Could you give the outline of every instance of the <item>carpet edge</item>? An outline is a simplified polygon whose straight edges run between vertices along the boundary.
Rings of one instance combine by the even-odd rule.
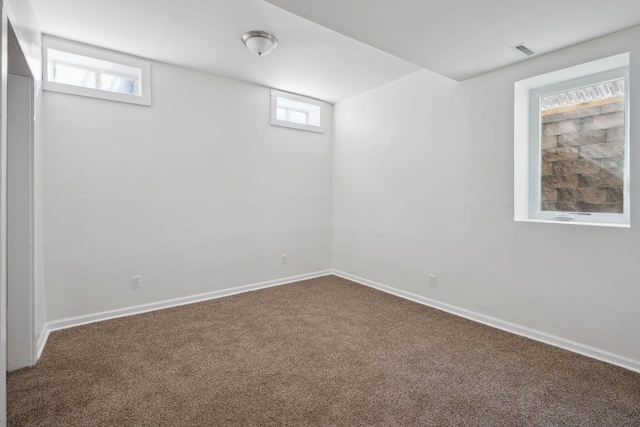
[[[333,271],[330,269],[309,273],[245,285],[199,294],[128,307],[67,318],[46,322],[41,333],[37,346],[37,362],[42,354],[46,345],[47,340],[51,332],[92,323],[154,311],[184,305],[220,298],[266,288],[284,285],[290,283],[331,275]]]
[[[577,342],[509,322],[496,318],[437,301],[426,297],[376,282],[338,270],[333,269],[331,274],[345,279],[424,305],[476,322],[511,333],[563,349],[640,373],[640,362],[629,358]]]

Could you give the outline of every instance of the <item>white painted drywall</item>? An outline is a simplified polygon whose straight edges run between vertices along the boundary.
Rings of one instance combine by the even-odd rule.
[[[35,83],[35,94],[38,94],[42,74],[41,69],[42,65],[41,38],[40,26],[39,26],[31,0],[4,0],[4,5],[7,15],[33,75]]]
[[[2,136],[0,146],[1,165],[0,172],[0,223],[3,227],[0,231],[0,265],[2,272],[0,280],[0,322],[0,426],[6,424],[6,349],[6,296],[6,211],[6,138],[6,102],[6,67],[3,63],[2,106],[0,113],[2,117]],[[7,42],[7,27],[10,20],[19,43],[24,52],[26,59],[35,78],[35,94],[39,93],[41,70],[40,32],[32,5],[30,0],[5,0],[0,2],[2,6],[2,44],[6,50]],[[36,305],[36,324],[44,325],[46,318],[43,290],[44,286],[44,270],[36,271],[35,287],[36,297],[41,303]],[[36,188],[34,204],[36,211],[36,224],[43,220],[39,215],[42,199],[36,182]],[[36,229],[36,245],[35,249],[36,259],[41,252],[42,235]],[[37,142],[33,152],[36,157],[41,156]],[[3,50],[1,57],[7,59],[7,52]],[[37,110],[40,105],[37,98],[35,104]],[[38,339],[41,332],[35,332]],[[35,173],[40,174],[36,169]]]
[[[38,343],[45,338],[44,334],[44,330],[47,320],[46,291],[45,282],[44,235],[43,231],[44,223],[43,201],[44,196],[43,192],[44,146],[45,137],[43,132],[42,121],[42,89],[37,95],[35,106],[34,139],[34,165],[33,169],[34,175],[34,252],[34,306],[36,343]]]
[[[34,187],[34,292],[35,338],[36,342],[42,338],[42,334],[46,321],[46,305],[44,259],[43,228],[43,203],[42,180],[43,154],[43,137],[41,129],[40,113],[42,108],[41,86],[42,64],[42,49],[40,29],[31,0],[5,0],[4,5],[10,22],[34,80],[34,104],[35,108],[34,127]]]
[[[36,337],[34,308],[33,223],[33,130],[32,124],[33,112],[33,80],[27,77],[9,74],[7,82],[7,122],[8,126],[7,139],[7,358],[7,370],[11,371],[35,364]]]
[[[632,83],[640,79],[640,27],[621,32],[456,84],[426,70],[340,103],[334,106],[333,253],[334,269],[476,312],[635,360],[640,360],[640,337],[637,328],[640,323],[640,269],[637,262],[640,249],[640,172],[640,150],[635,149],[640,133],[640,121],[631,122],[632,207],[630,229],[514,222],[513,164],[514,150],[514,81],[628,51],[631,51],[631,112],[640,111],[640,86]],[[428,286],[428,274],[437,274],[437,288]]]
[[[43,227],[43,195],[42,182],[43,160],[43,145],[44,137],[42,132],[40,116],[42,107],[41,86],[42,63],[41,34],[30,1],[16,3],[11,1],[13,12],[8,15],[33,79],[34,113],[33,183],[34,224],[33,236],[34,246],[33,250],[34,258],[33,270],[34,280],[33,299],[35,321],[34,326],[35,341],[37,342],[41,339],[46,322],[46,304],[44,258]]]
[[[266,88],[159,63],[152,63],[152,107],[147,107],[44,91],[43,96],[43,130],[46,135],[44,170],[44,224],[48,321],[188,296],[328,269],[331,265],[331,123],[324,135],[270,125],[270,90]],[[142,288],[131,289],[131,276],[142,275]],[[281,264],[281,254],[287,254],[288,264]],[[328,104],[327,118],[331,121],[332,109]]]

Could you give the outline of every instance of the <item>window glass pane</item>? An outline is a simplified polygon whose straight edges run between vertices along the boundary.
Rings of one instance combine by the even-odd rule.
[[[307,119],[307,123],[310,125],[315,126],[321,126],[321,107],[319,106],[312,105],[309,111]]]
[[[89,88],[96,88],[96,71],[64,63],[56,62],[54,69],[54,81],[60,83]]]
[[[624,79],[621,79],[541,97],[541,188],[540,207],[542,211],[597,213],[623,213],[625,166],[625,116]]]
[[[302,112],[294,110],[290,110],[289,113],[289,121],[294,123],[307,124],[307,114],[304,112]]]
[[[113,74],[101,73],[100,84],[100,88],[98,89],[114,92],[136,95],[135,86],[135,80],[133,77],[121,76]]]
[[[277,108],[277,119],[280,120],[286,121],[287,119],[287,109],[283,108]]]
[[[283,119],[278,116],[278,120],[283,120],[295,123],[304,124],[321,127],[321,113],[322,109],[321,106],[282,97],[277,97],[277,104],[278,110],[284,109],[288,111],[288,117]]]

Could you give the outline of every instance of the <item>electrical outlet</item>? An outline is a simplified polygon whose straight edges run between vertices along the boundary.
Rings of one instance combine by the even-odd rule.
[[[283,264],[287,264],[287,256],[286,254],[282,254],[281,257],[281,263]]]
[[[139,276],[132,276],[131,281],[131,287],[134,288],[139,288],[141,287],[142,277],[138,275]]]
[[[429,274],[429,286],[434,287],[436,287],[436,275],[434,274]]]

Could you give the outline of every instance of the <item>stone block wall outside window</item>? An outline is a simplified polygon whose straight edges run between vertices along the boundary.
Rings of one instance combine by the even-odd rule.
[[[545,111],[542,117],[541,142],[541,192],[540,205],[542,211],[623,213],[625,127],[624,97],[616,97],[598,105],[593,103],[581,104],[568,108]]]

